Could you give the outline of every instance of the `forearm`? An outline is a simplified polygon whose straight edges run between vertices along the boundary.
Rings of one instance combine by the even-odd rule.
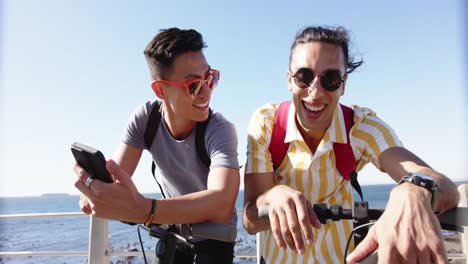
[[[428,176],[432,178],[437,182],[438,186],[438,192],[434,210],[436,212],[444,211],[448,210],[457,206],[459,199],[459,194],[456,185],[452,181],[442,174],[430,168],[421,168],[414,172],[416,172]]]
[[[228,223],[231,219],[236,199],[231,197],[221,190],[205,190],[203,191],[197,192],[177,197],[157,200],[157,206],[155,215],[152,222],[162,224],[174,224],[197,223],[207,221],[222,223]]]
[[[255,200],[251,201],[247,201],[244,206],[243,221],[244,227],[249,234],[254,234],[258,232],[263,231],[270,229],[270,224],[268,220],[258,218],[258,207],[262,205],[267,205],[265,194],[260,196]]]
[[[249,234],[254,234],[258,232],[270,229],[270,224],[269,220],[262,220],[258,218],[258,207],[265,205],[269,205],[267,194],[276,186],[277,186],[274,180],[274,173],[253,173],[251,174],[246,174],[244,177],[244,200],[243,223],[244,227]]]
[[[425,175],[434,179],[438,185],[438,191],[434,211],[443,211],[455,207],[457,204],[459,199],[459,195],[455,184],[448,178],[442,174],[434,170],[426,163],[417,156],[408,150],[402,147],[394,147],[396,148],[391,148],[383,152],[379,157],[381,169],[385,171],[398,183],[403,177],[409,173],[419,173]]]

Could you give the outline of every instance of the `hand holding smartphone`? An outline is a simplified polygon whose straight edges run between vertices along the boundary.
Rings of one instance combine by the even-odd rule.
[[[112,183],[113,179],[107,170],[105,165],[106,161],[104,155],[98,150],[84,144],[76,142],[71,145],[71,150],[78,164],[90,174],[91,178],[99,180],[103,182]]]

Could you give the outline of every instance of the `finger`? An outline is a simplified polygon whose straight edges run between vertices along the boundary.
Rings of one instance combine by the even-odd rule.
[[[285,212],[283,211],[282,211],[276,215],[278,216],[279,227],[281,231],[281,235],[286,243],[295,253],[296,251],[296,250],[293,238],[290,232],[289,227],[288,219]]]
[[[401,254],[397,254],[399,257],[400,255],[401,263],[410,264],[427,263],[431,263],[429,262],[418,262],[418,258],[420,257],[421,253],[421,252],[414,249],[410,250],[403,255]]]
[[[321,224],[320,221],[315,213],[315,212],[311,203],[309,202],[307,202],[307,205],[309,214],[309,218],[311,222],[312,226],[314,226],[316,228],[321,228]]]
[[[82,169],[80,165],[75,161],[74,164],[73,168],[75,172],[76,174],[78,169]]]
[[[80,187],[79,189],[77,185],[78,183],[79,185],[79,182],[83,183],[86,188],[91,189],[91,185],[95,182],[94,180],[87,186],[84,184],[91,175],[85,170],[76,163],[75,162],[74,170],[76,175],[78,179],[75,183],[75,187],[76,187],[81,191]]]
[[[271,230],[275,239],[277,246],[284,250],[286,249],[286,244],[284,240],[283,239],[283,235],[282,237],[281,232],[279,220],[276,213],[275,213],[271,211],[269,213],[270,224]]]
[[[82,205],[82,208],[81,208],[83,212],[87,213],[91,213],[91,207],[89,199],[83,194],[80,194],[80,205]]]
[[[75,162],[74,171],[75,173],[78,178],[84,183],[86,180],[89,175],[90,177],[90,174],[76,163]]]
[[[378,243],[375,236],[375,227],[373,227],[369,230],[368,234],[363,240],[355,249],[352,253],[348,255],[346,259],[347,263],[351,263],[353,264],[362,259],[371,253],[378,248]],[[379,264],[380,262],[380,249],[379,251]]]
[[[400,255],[394,253],[392,254],[390,247],[384,247],[378,249],[378,259],[377,263],[379,264],[396,263],[406,263],[404,262],[403,262]]]
[[[448,258],[447,253],[444,246],[443,242],[440,241],[440,243],[437,243],[436,248],[432,251],[431,255],[433,262],[433,263],[438,264],[448,263]],[[429,261],[428,263],[430,263]]]
[[[416,263],[432,263],[431,260],[431,251],[429,250],[428,250],[421,251],[416,260]]]
[[[298,254],[302,254],[304,249],[304,242],[302,236],[300,222],[299,224],[297,213],[297,209],[294,203],[291,207],[286,210],[286,214],[288,226],[288,230],[287,235],[289,235],[291,240],[287,241],[292,244],[294,245],[292,246],[290,245],[291,248],[295,248],[295,252]]]
[[[448,263],[448,260],[447,251],[444,244],[443,240],[442,231],[440,227],[440,223],[435,215],[432,215],[432,228],[435,236],[438,236],[439,239],[435,239],[431,241],[430,248],[430,252],[431,260],[434,262],[427,262],[430,263]]]
[[[84,203],[81,199],[79,202],[80,209],[84,212],[84,213],[89,215],[90,213],[91,215],[91,209],[89,205]]]
[[[74,186],[83,194],[90,200],[92,201],[94,198],[95,197],[94,193],[90,188],[86,187],[84,183],[78,178],[75,182]],[[91,185],[89,186],[91,187]]]
[[[111,173],[114,177],[114,178],[122,184],[128,187],[131,191],[136,192],[138,192],[136,187],[131,179],[130,175],[119,167],[119,165],[113,160],[111,159],[106,162],[106,167],[110,174]]]
[[[303,202],[304,203],[299,203],[297,206],[296,210],[299,223],[305,239],[307,244],[310,245],[313,243],[313,233],[310,220],[308,206],[310,204],[304,197]]]

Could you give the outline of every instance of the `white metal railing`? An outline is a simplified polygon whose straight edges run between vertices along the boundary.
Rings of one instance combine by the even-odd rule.
[[[40,257],[49,256],[53,257],[58,256],[87,256],[90,264],[97,263],[109,263],[109,257],[142,257],[143,253],[140,251],[109,251],[109,235],[108,220],[105,219],[87,215],[81,212],[65,212],[63,213],[45,213],[23,214],[18,214],[0,215],[0,220],[15,219],[51,218],[80,217],[89,217],[90,221],[89,226],[89,242],[88,251],[22,251],[0,252],[0,256],[11,257],[25,257],[38,256]],[[241,255],[236,255],[235,258],[240,259],[255,259],[257,256]],[[155,252],[145,252],[146,256],[153,258],[155,257]],[[238,214],[242,214],[242,212],[238,212]]]
[[[460,195],[460,199],[458,205],[458,207],[463,207],[467,208],[468,206],[468,184],[463,184],[459,186],[458,187],[458,191]],[[464,231],[461,235],[461,240],[463,253],[465,257],[465,261],[468,254],[468,226],[463,226]],[[460,221],[464,219],[468,219],[468,215],[466,214],[460,214],[455,217],[457,217],[457,221]],[[466,262],[468,263],[468,259]]]
[[[108,220],[92,216],[90,216],[89,231],[89,244],[88,251],[27,251],[5,252],[0,252],[0,256],[8,256],[12,257],[27,256],[88,256],[89,263],[109,263],[109,256],[130,257],[141,257],[143,252],[125,251],[109,251],[108,230]],[[43,218],[82,217],[87,217],[85,213],[68,212],[63,213],[22,214],[0,215],[0,220],[12,219],[37,218]],[[465,260],[468,253],[468,226],[462,226],[464,232],[460,234],[463,254],[448,254],[449,259],[458,259]],[[460,194],[460,201],[457,207],[468,207],[468,184],[464,184],[457,187]],[[257,259],[257,263],[260,258],[261,246],[263,242],[260,238],[259,233],[256,234],[256,256],[236,256],[236,258],[243,259]],[[462,222],[468,218],[464,210],[465,214],[455,214],[454,218],[458,222]],[[154,252],[149,252],[145,254],[150,257],[154,257]],[[240,215],[242,212],[238,212]]]

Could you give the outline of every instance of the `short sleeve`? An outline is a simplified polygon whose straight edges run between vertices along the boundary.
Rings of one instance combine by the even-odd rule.
[[[129,145],[142,149],[146,149],[144,142],[144,133],[149,114],[152,108],[152,102],[149,101],[144,104],[138,107],[129,118],[127,126],[122,137],[122,142]]]
[[[354,145],[358,148],[362,155],[362,159],[373,163],[375,167],[381,170],[379,162],[379,157],[381,153],[390,148],[404,146],[393,129],[376,115],[372,110],[355,106],[354,108],[357,119],[351,133],[352,139],[355,143]]]
[[[269,146],[271,139],[272,129],[278,105],[266,104],[254,112],[250,120],[248,128],[247,145],[247,154],[246,152],[247,159],[245,169],[245,174],[254,173],[262,173],[273,172],[273,168],[271,156],[269,150]]]
[[[238,142],[237,135],[234,124],[233,124],[226,119],[219,113],[215,113],[208,124],[205,137],[205,145],[211,160],[210,168],[225,167],[239,169],[238,154],[237,147],[238,149]]]

